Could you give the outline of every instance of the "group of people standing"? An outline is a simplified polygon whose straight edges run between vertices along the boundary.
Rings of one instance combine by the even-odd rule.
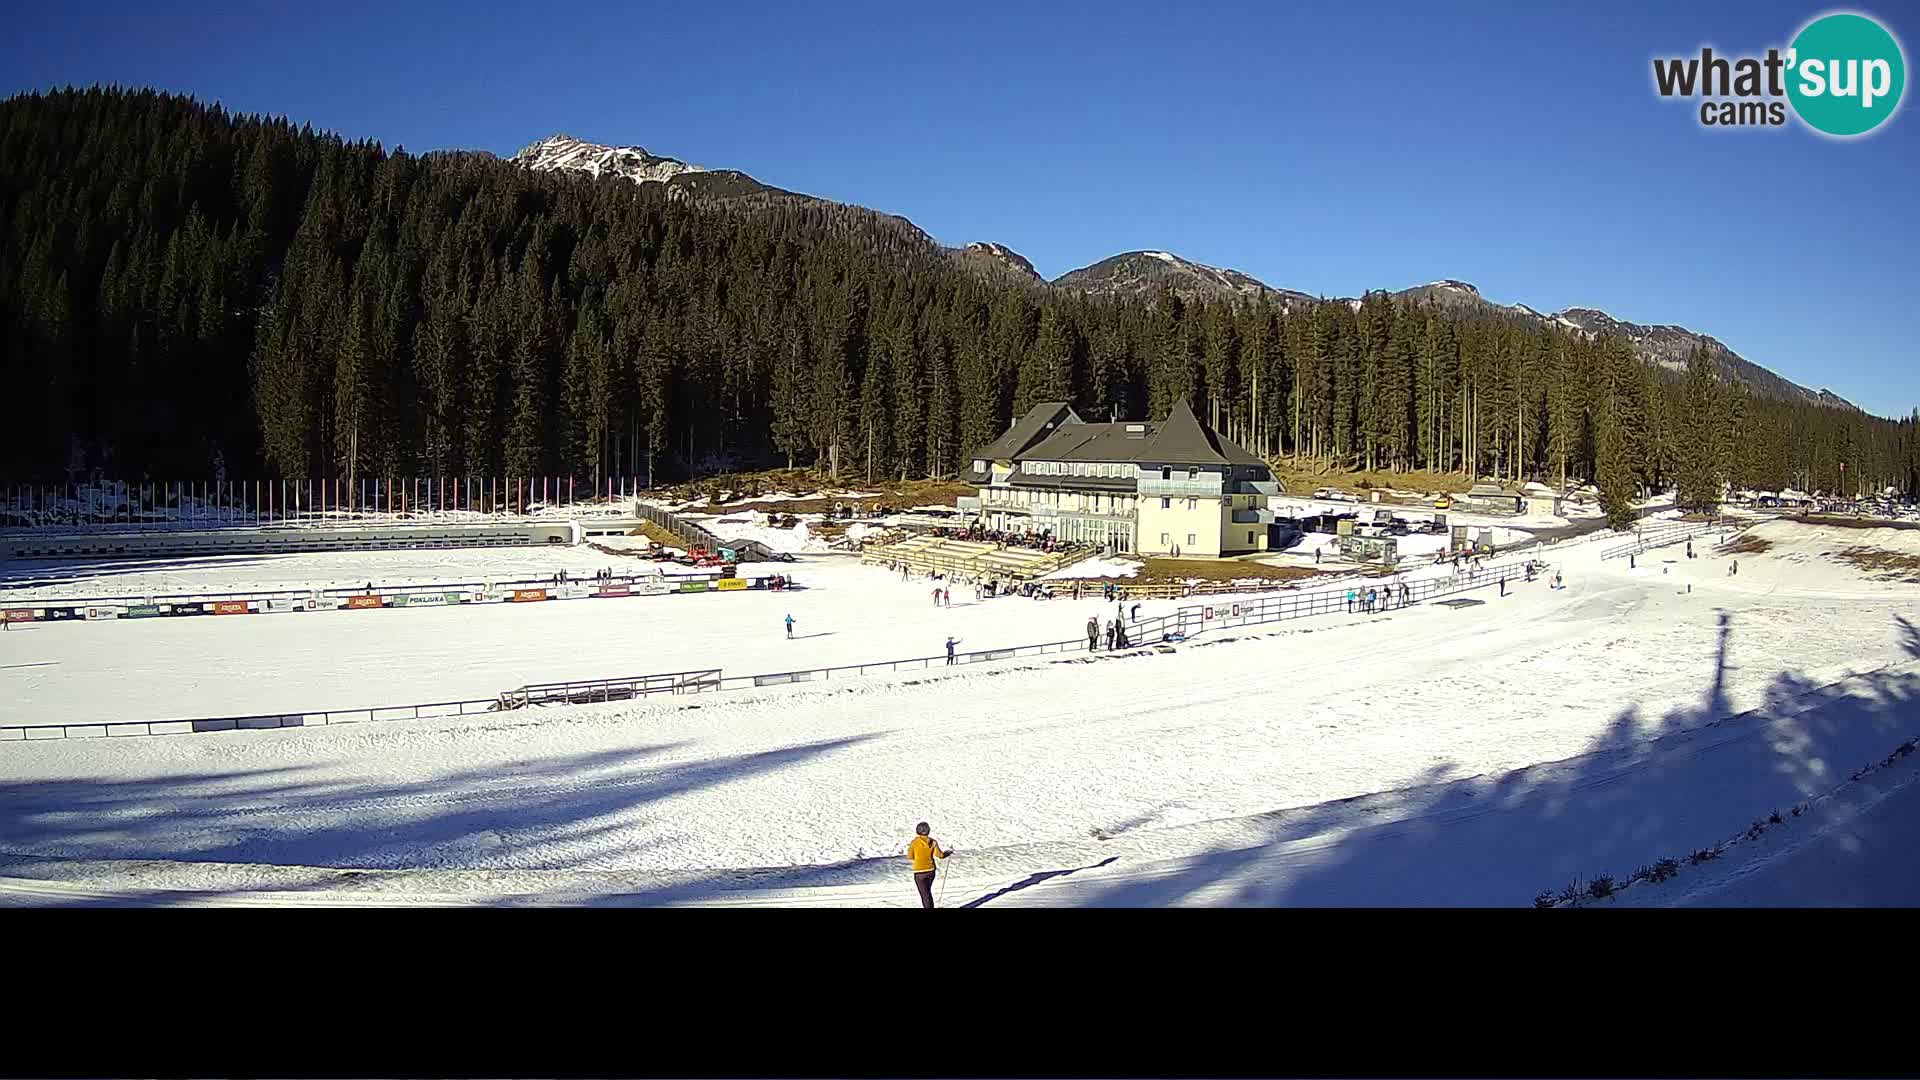
[[[1387,610],[1395,606],[1396,598],[1399,606],[1404,607],[1411,603],[1411,587],[1403,582],[1389,584],[1383,587],[1369,587],[1364,590],[1350,589],[1346,591],[1346,610],[1350,613],[1358,611],[1368,613]]]
[[[1125,624],[1117,616],[1106,623],[1104,630],[1104,638],[1107,650],[1123,649],[1131,647]],[[1103,632],[1101,622],[1098,616],[1092,616],[1087,623],[1088,651],[1099,651]]]

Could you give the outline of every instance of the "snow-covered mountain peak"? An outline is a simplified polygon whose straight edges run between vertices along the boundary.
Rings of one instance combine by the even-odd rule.
[[[529,145],[510,160],[538,171],[564,171],[581,172],[597,177],[610,174],[624,177],[639,183],[664,182],[682,174],[708,172],[704,167],[653,154],[638,146],[614,147],[588,142],[562,132]]]

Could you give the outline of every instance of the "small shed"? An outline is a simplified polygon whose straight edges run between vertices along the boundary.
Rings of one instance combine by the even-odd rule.
[[[1523,501],[1519,496],[1495,483],[1483,481],[1474,484],[1460,499],[1474,509],[1489,510],[1498,512],[1517,513],[1523,509]]]
[[[1520,496],[1524,512],[1529,516],[1544,517],[1561,515],[1562,507],[1562,496],[1543,484],[1536,482],[1529,482],[1521,488]]]

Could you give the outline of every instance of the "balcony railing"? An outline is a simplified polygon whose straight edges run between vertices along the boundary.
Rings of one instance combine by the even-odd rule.
[[[1164,480],[1156,476],[1144,476],[1139,479],[1137,487],[1138,494],[1143,497],[1195,497],[1199,496],[1218,497],[1223,494],[1222,478],[1217,474],[1203,474],[1199,477],[1191,479],[1182,476]]]

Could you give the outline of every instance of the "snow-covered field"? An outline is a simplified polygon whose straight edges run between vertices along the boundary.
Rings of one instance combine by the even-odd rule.
[[[112,595],[132,595],[310,587],[347,587],[371,582],[384,586],[435,582],[544,579],[559,571],[588,576],[597,570],[610,568],[621,574],[645,572],[656,564],[641,560],[612,556],[585,546],[553,545],[529,547],[173,557],[149,559],[19,560],[0,563],[0,606],[18,605],[34,599]],[[597,544],[626,538],[593,538]]]
[[[0,894],[44,902],[122,888],[276,890],[323,902],[520,901],[913,904],[898,854],[917,819],[961,852],[947,868],[945,904],[1428,903],[1529,904],[1535,892],[1719,842],[1769,810],[1820,795],[1920,730],[1920,585],[1889,583],[1823,555],[1847,546],[1920,544],[1920,533],[1886,536],[1776,522],[1752,531],[1775,546],[1765,554],[1688,559],[1675,547],[1642,555],[1635,568],[1597,558],[1604,540],[1549,549],[1569,587],[1526,582],[1457,610],[1435,606],[1221,632],[1166,652],[926,672],[701,697],[445,720],[194,736],[10,744],[0,751],[0,877]],[[431,699],[422,686],[492,690],[534,679],[675,670],[677,656],[741,671],[932,653],[949,632],[975,647],[1072,637],[1099,602],[1001,600],[933,609],[928,586],[873,569],[805,559],[793,569],[810,591],[539,604],[474,612],[438,609],[17,628],[0,640],[0,707],[9,715],[140,717],[253,709],[156,709],[158,701],[298,700],[299,707]],[[785,642],[777,622],[790,606],[803,640]]]
[[[530,682],[611,677],[714,668],[741,675],[938,655],[951,634],[965,650],[1033,644],[1080,637],[1089,616],[1114,613],[1097,599],[1040,601],[1006,596],[977,602],[970,590],[954,589],[951,607],[934,607],[931,582],[910,581],[847,556],[802,557],[796,562],[742,568],[790,575],[802,587],[788,592],[752,591],[406,609],[324,611],[238,617],[20,624],[0,640],[0,724],[206,717],[478,699]],[[190,577],[176,571],[130,571],[125,579],[88,581],[88,590],[289,585],[307,578],[354,585],[546,575],[562,568],[581,576],[610,564],[623,573],[657,566],[581,548],[305,555],[260,561],[234,557]],[[1141,601],[1142,618],[1172,610],[1175,601]],[[782,623],[792,614],[796,637],[786,640]],[[364,567],[357,581],[343,572]]]

